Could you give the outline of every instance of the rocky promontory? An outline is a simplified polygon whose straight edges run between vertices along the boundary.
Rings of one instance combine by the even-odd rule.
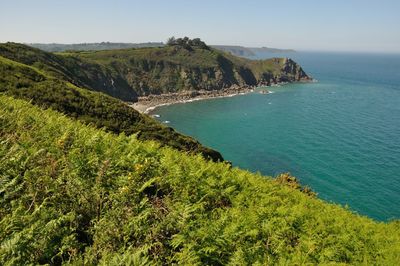
[[[311,79],[297,63],[288,58],[274,58],[263,60],[252,60],[235,56],[208,46],[199,39],[180,38],[171,40],[165,47],[153,47],[95,51],[72,51],[54,54],[45,52],[32,48],[28,48],[18,44],[9,44],[0,46],[0,55],[6,58],[30,65],[34,65],[47,72],[51,73],[58,78],[68,81],[76,86],[102,92],[126,102],[145,102],[152,101],[159,102],[168,101],[172,98],[179,101],[205,97],[222,97],[226,95],[241,93],[249,88],[257,86],[266,86],[288,82],[310,81]],[[33,53],[36,58],[31,58]]]
[[[98,85],[105,84],[103,91],[112,91],[114,95],[118,93],[120,87],[129,88],[135,96],[126,101],[132,102],[141,101],[149,96],[157,96],[168,94],[198,97],[197,94],[224,94],[227,89],[239,87],[243,89],[256,86],[277,84],[284,82],[290,82],[307,81],[311,79],[296,62],[288,58],[274,58],[263,60],[252,60],[235,56],[208,46],[199,39],[182,38],[173,40],[163,47],[102,51],[78,53],[69,53],[68,56],[87,62],[99,64],[103,70],[107,71],[107,75],[96,75],[102,79],[97,82]],[[94,77],[97,73],[87,73],[86,74]],[[96,68],[92,67],[85,70],[89,71]],[[109,79],[116,81],[110,83]],[[220,93],[214,91],[221,91]]]

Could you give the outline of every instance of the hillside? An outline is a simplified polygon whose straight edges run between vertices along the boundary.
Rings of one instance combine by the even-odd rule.
[[[82,60],[86,60],[112,69],[125,79],[128,84],[132,87],[139,96],[195,90],[220,90],[234,85],[243,86],[269,85],[273,83],[304,81],[311,79],[294,60],[283,58],[276,58],[264,60],[251,60],[234,56],[209,47],[205,45],[191,45],[184,42],[179,45],[168,45],[164,47],[87,52],[63,53],[67,56],[77,57]]]
[[[248,57],[255,56],[255,53],[250,49],[246,47],[241,46],[229,45],[212,45],[213,48],[217,49],[222,51],[231,53],[233,55],[243,57]]]
[[[400,222],[380,223],[353,213],[341,207],[321,200],[270,178],[233,168],[224,163],[213,163],[198,156],[189,156],[169,148],[160,148],[155,142],[142,142],[131,136],[111,134],[68,118],[52,110],[42,110],[24,101],[0,95],[0,265],[46,264],[91,265],[168,265],[172,264],[195,265],[332,265],[336,264],[395,265],[400,261]]]
[[[283,49],[264,47],[246,47],[242,46],[226,45],[212,45],[213,48],[223,51],[231,53],[232,55],[244,57],[250,57],[255,56],[259,53],[292,53],[296,51],[292,49]]]
[[[265,60],[250,60],[234,56],[211,48],[205,45],[168,45],[164,47],[78,52],[68,52],[55,54],[42,51],[22,44],[8,43],[0,45],[0,56],[35,67],[55,77],[62,79],[80,87],[102,92],[123,100],[133,102],[137,101],[138,96],[196,90],[221,90],[235,85],[242,86],[268,85],[274,83],[285,82],[306,81],[310,79],[300,66],[292,60],[284,58],[277,58]]]
[[[165,45],[161,42],[157,42],[137,43],[126,43],[104,42],[98,43],[81,43],[71,44],[49,43],[28,43],[29,46],[40,49],[44,51],[51,52],[62,52],[71,50],[80,51],[103,50],[122,49],[131,48],[154,47],[160,47]]]
[[[0,44],[0,56],[35,68],[54,78],[71,83],[79,87],[101,92],[105,93],[111,96],[127,101],[135,101],[137,98],[137,94],[118,73],[113,72],[112,69],[108,69],[98,64],[80,60],[79,58],[68,56],[62,56],[52,53],[47,52],[21,44],[15,43]]]
[[[92,51],[105,50],[122,49],[133,48],[156,47],[162,47],[166,45],[162,42],[133,43],[131,43],[99,42],[101,43],[80,43],[72,44],[50,43],[27,43],[26,45],[43,50],[49,52],[81,51]],[[276,53],[296,52],[291,49],[283,49],[264,47],[249,47],[230,45],[211,45],[212,48],[223,51],[232,53],[233,55],[245,57],[253,56],[257,53],[261,52]]]
[[[123,133],[127,135],[136,134],[140,140],[154,140],[182,151],[199,153],[216,161],[223,159],[220,153],[203,146],[194,139],[175,132],[172,128],[166,127],[146,116],[139,113],[122,102],[105,94],[80,88],[67,81],[69,77],[64,74],[65,70],[56,57],[36,50],[26,50],[20,49],[21,53],[10,54],[18,59],[23,58],[25,60],[19,60],[31,65],[31,66],[4,58],[0,56],[0,92],[11,96],[28,100],[35,104],[44,108],[51,108],[88,124],[92,124],[100,128],[104,128],[114,133]],[[39,60],[51,62],[45,65]],[[32,61],[24,61],[30,57]],[[34,51],[29,53],[26,51]]]
[[[49,53],[22,44],[12,43],[0,44],[0,90],[12,96],[31,100],[39,106],[56,110],[87,123],[91,123],[115,133],[138,134],[138,138],[144,140],[156,140],[163,144],[185,151],[199,153],[216,161],[223,159],[220,153],[203,146],[197,141],[189,137],[179,134],[172,129],[161,125],[148,117],[141,115],[115,98],[131,102],[136,102],[139,96],[197,90],[222,90],[231,86],[244,86],[267,85],[272,83],[301,81],[310,79],[297,63],[287,58],[278,58],[254,61],[238,57],[212,49],[198,39],[190,40],[186,38],[176,40],[181,43],[162,47],[150,48],[110,50],[90,52]]]

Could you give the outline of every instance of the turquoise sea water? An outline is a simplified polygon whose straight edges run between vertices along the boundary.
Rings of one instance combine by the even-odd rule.
[[[379,220],[400,219],[400,55],[392,55],[301,52],[287,55],[301,64],[305,71],[317,79],[318,83],[294,84],[270,88],[274,93],[265,95],[256,92],[246,95],[160,107],[154,113],[161,114],[160,121],[168,120],[176,130],[194,137],[204,144],[221,152],[225,159],[232,161],[234,165],[254,172],[259,171],[266,175],[275,175],[282,172],[290,172],[299,178],[302,184],[309,186],[318,193],[320,198],[342,204],[347,204],[352,210]],[[270,54],[263,54],[258,58],[268,58]]]

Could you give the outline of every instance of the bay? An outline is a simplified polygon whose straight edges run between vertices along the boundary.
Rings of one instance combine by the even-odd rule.
[[[160,107],[154,112],[160,115],[160,121],[170,121],[170,126],[183,133],[194,137],[204,144],[221,152],[226,160],[232,161],[233,165],[255,172],[274,176],[283,172],[289,172],[299,178],[301,183],[311,187],[322,199],[348,206],[352,210],[375,219],[384,221],[400,218],[400,55],[383,54],[332,53],[314,52],[299,52],[286,54],[258,54],[256,59],[280,56],[290,57],[302,65],[305,71],[319,82],[313,83],[300,83],[268,88],[274,93],[266,94],[254,93],[227,98],[213,99]]]

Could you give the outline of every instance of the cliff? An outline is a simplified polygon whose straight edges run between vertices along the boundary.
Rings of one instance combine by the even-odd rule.
[[[233,86],[255,86],[267,83],[306,81],[310,79],[300,66],[292,60],[283,58],[276,58],[265,60],[251,60],[234,56],[214,49],[194,46],[182,46],[177,45],[157,48],[151,48],[75,53],[69,53],[68,55],[87,61],[95,62],[113,70],[120,75],[139,96],[146,96],[152,94],[158,94],[173,93],[183,91],[210,90],[219,90]]]
[[[181,151],[192,153],[200,153],[205,157],[217,161],[222,161],[223,159],[220,153],[204,146],[194,139],[179,133],[169,127],[164,126],[153,119],[141,114],[123,102],[106,94],[80,87],[73,84],[98,84],[97,79],[89,80],[85,79],[86,72],[83,68],[80,74],[79,69],[71,68],[70,61],[58,56],[23,46],[14,44],[10,45],[0,45],[0,53],[16,60],[14,61],[0,56],[0,93],[27,100],[43,108],[50,108],[80,121],[117,134],[134,135],[141,140],[153,140]],[[100,89],[105,87],[94,87]]]
[[[55,265],[288,265],[332,265],[396,265],[400,260],[400,222],[394,221],[384,223],[371,220],[340,206],[319,200],[308,188],[301,188],[294,177],[284,174],[275,179],[235,168],[226,163],[214,163],[192,152],[217,158],[220,154],[202,146],[196,141],[159,124],[148,117],[140,114],[119,100],[94,90],[108,89],[96,81],[118,76],[134,91],[133,82],[127,78],[133,69],[117,70],[124,60],[109,55],[99,58],[85,58],[85,54],[55,55],[14,44],[0,45],[0,129],[0,265],[46,264]],[[247,61],[224,55],[214,67],[223,73],[211,81],[246,83],[250,84],[308,80],[308,76],[291,59],[275,59],[271,61]],[[180,64],[189,70],[196,58],[183,57]],[[155,68],[139,67],[152,77]],[[79,87],[75,84],[84,84],[89,87]],[[162,61],[162,53],[155,57]],[[118,95],[118,87],[112,92]],[[80,63],[86,67],[79,70]]]
[[[164,47],[77,52],[70,52],[54,54],[46,52],[20,44],[8,43],[0,45],[0,56],[37,68],[53,76],[71,83],[77,86],[105,93],[113,97],[127,101],[136,102],[139,96],[154,95],[179,92],[204,90],[208,91],[225,89],[234,86],[246,86],[269,85],[274,83],[304,81],[310,79],[300,66],[291,59],[279,58],[264,60],[252,60],[241,58],[216,50],[205,45],[168,45]]]
[[[54,53],[45,52],[25,45],[14,43],[0,44],[0,57],[4,58],[3,63],[2,76],[0,80],[1,90],[20,98],[33,99],[34,103],[46,107],[50,107],[88,123],[93,122],[100,127],[104,127],[116,133],[124,132],[128,134],[137,133],[141,139],[154,139],[181,150],[199,152],[215,160],[222,160],[222,156],[217,152],[207,148],[189,137],[180,135],[169,128],[162,127],[155,122],[143,117],[113,98],[125,101],[136,102],[140,96],[181,93],[185,95],[197,95],[187,91],[200,91],[204,94],[211,94],[215,91],[224,91],[228,88],[245,88],[258,85],[269,85],[274,83],[302,81],[310,79],[300,66],[290,59],[250,60],[233,56],[211,48],[199,40],[187,40],[178,45],[168,45],[163,47],[82,52]],[[106,103],[101,111],[98,107],[99,96],[93,92],[101,92],[113,97],[100,96]],[[104,113],[105,109],[114,114],[125,114],[119,116]]]
[[[257,85],[268,85],[275,84],[283,82],[306,82],[312,80],[304,71],[301,66],[289,58],[274,58],[269,60],[249,61],[248,63],[249,67],[253,72],[257,80]]]
[[[105,50],[122,49],[133,48],[156,47],[162,47],[166,45],[162,42],[133,43],[125,43],[103,42],[98,43],[79,43],[73,44],[51,43],[26,43],[26,45],[43,50],[43,51],[52,52],[79,51],[90,51]],[[295,52],[295,50],[289,49],[283,49],[264,47],[249,47],[230,45],[211,45],[211,47],[222,51],[229,52],[234,55],[238,56],[247,57],[254,56],[259,53],[288,53]]]
[[[136,93],[119,74],[114,72],[110,69],[96,63],[91,62],[74,57],[61,55],[47,52],[21,44],[15,43],[0,44],[0,56],[26,65],[31,66],[40,71],[45,72],[48,76],[71,83],[79,87],[101,92],[105,93],[113,97],[129,101],[134,101],[137,97]]]

